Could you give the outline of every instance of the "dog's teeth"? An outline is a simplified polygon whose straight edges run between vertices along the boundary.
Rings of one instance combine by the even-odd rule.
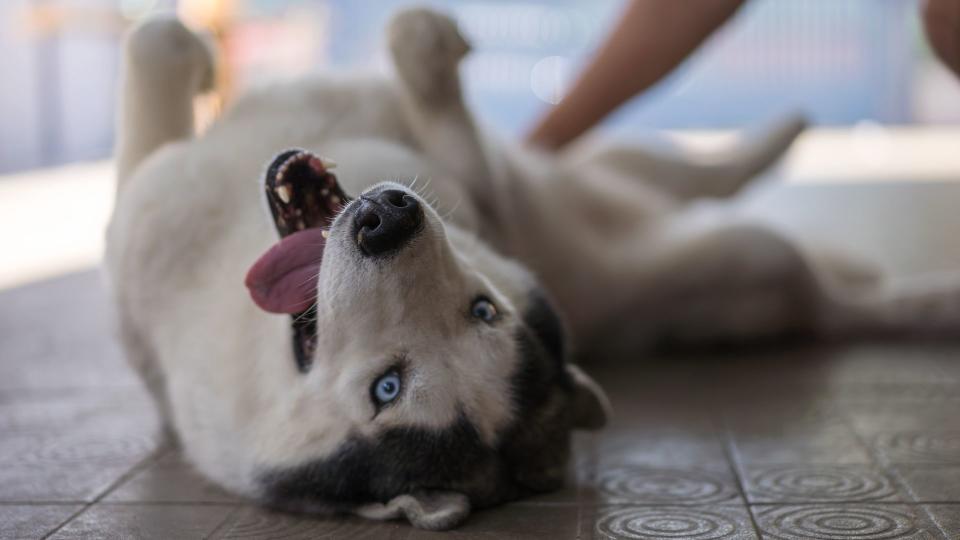
[[[336,168],[337,164],[336,162],[328,158],[325,158],[321,157],[320,160],[322,164],[325,169],[332,169]]]
[[[291,195],[289,189],[286,185],[280,185],[275,188],[275,191],[279,198],[285,203],[289,203],[291,199]]]
[[[329,230],[321,230],[321,234],[324,239],[325,237],[325,239],[329,237]]]
[[[362,245],[363,239],[363,235],[362,230],[357,233],[357,243],[358,245]]]

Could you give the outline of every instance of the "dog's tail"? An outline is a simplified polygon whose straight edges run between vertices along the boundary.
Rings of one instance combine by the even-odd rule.
[[[124,58],[124,71],[116,151],[118,192],[143,159],[165,143],[192,136],[194,132],[193,98],[200,93],[212,89],[214,82],[214,64],[212,52],[202,40],[173,17],[157,17],[149,20],[135,27],[126,39]]]

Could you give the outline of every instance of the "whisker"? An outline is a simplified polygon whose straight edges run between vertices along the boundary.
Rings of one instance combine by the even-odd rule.
[[[462,195],[457,201],[450,209],[450,210],[445,213],[441,216],[444,221],[448,220],[464,201],[464,197]]]
[[[309,321],[311,320],[306,318],[309,314],[313,313],[313,321],[317,321],[315,308],[319,305],[317,301],[314,301],[309,307],[298,316],[294,318],[294,322],[297,323],[303,321]]]

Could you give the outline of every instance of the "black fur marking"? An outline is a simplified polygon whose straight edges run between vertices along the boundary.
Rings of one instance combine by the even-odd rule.
[[[569,453],[572,418],[569,406],[572,382],[564,366],[563,330],[558,317],[542,294],[534,293],[515,337],[520,358],[516,370],[510,378],[516,418],[500,435],[498,447],[491,447],[482,441],[476,428],[462,412],[456,422],[446,429],[400,428],[388,430],[371,439],[354,436],[344,441],[336,452],[330,456],[290,468],[267,470],[259,476],[266,500],[274,506],[291,509],[318,508],[346,511],[359,505],[377,502],[384,503],[399,495],[424,490],[454,491],[467,495],[474,507],[480,508],[513,500],[519,497],[561,488]]]
[[[313,354],[316,349],[317,336],[316,315],[316,306],[313,305],[305,311],[291,316],[291,327],[292,345],[295,359],[298,369],[302,373],[307,373],[312,366]]]
[[[475,427],[462,415],[451,427],[439,430],[416,428],[399,428],[388,430],[372,440],[354,436],[345,441],[333,455],[296,467],[267,473],[260,478],[267,489],[267,498],[274,505],[283,507],[309,501],[338,509],[348,509],[357,505],[374,502],[386,502],[398,495],[419,490],[443,489],[465,493],[478,504],[498,502],[494,494],[504,475],[495,450],[482,442]]]
[[[533,291],[523,318],[525,323],[518,331],[516,338],[520,354],[520,362],[512,377],[511,386],[518,417],[513,425],[504,435],[501,453],[511,468],[513,479],[530,491],[540,492],[558,489],[563,483],[566,463],[569,459],[569,433],[573,424],[568,403],[574,384],[565,368],[564,345],[564,332],[559,317],[541,291]]]
[[[531,293],[528,307],[524,316],[525,323],[535,334],[546,349],[559,363],[565,359],[565,334],[563,325],[557,313],[542,291],[536,290]]]

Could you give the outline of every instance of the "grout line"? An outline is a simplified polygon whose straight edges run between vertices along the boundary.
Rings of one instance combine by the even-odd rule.
[[[574,474],[577,482],[575,502],[577,514],[576,539],[581,540],[588,534],[591,534],[595,526],[596,510],[593,511],[594,519],[589,523],[590,533],[585,532],[586,525],[584,518],[584,508],[586,505],[584,498],[584,491],[589,486],[593,486],[597,470],[597,447],[598,435],[592,433],[585,436],[589,441],[587,452],[588,456],[573,456],[577,463],[574,463]],[[581,478],[583,475],[582,467],[584,463],[583,457],[586,457],[587,463],[586,467],[588,470],[586,479]]]
[[[664,507],[703,508],[707,507],[728,508],[786,506],[821,506],[825,505],[846,506],[866,505],[887,506],[907,506],[912,507],[937,504],[942,505],[960,505],[960,501],[938,500],[914,502],[892,501],[878,501],[857,499],[855,500],[817,500],[795,501],[760,502],[741,504],[743,503],[719,503],[703,502],[699,503],[665,502],[651,503],[640,500],[632,502],[621,502],[617,501],[591,504],[586,506],[606,506],[627,507],[640,506],[653,508]]]
[[[169,448],[166,443],[161,443],[151,454],[145,457],[134,465],[118,478],[112,482],[99,494],[90,501],[85,503],[84,506],[74,513],[52,530],[42,537],[42,540],[46,540],[61,530],[72,521],[84,513],[89,509],[98,503],[120,485],[128,480],[137,473],[159,460]]]
[[[0,501],[0,506],[71,506],[84,505],[88,501],[78,500],[66,500],[60,501],[56,500],[44,501],[34,501],[30,500],[20,501],[13,501],[7,500],[5,501]]]
[[[225,515],[223,519],[214,529],[204,536],[204,540],[206,540],[219,537],[226,528],[229,523],[231,523],[235,515],[239,513],[246,506],[238,503],[234,508]]]
[[[736,482],[737,488],[745,507],[755,534],[758,539],[762,539],[762,534],[757,522],[749,499],[745,487],[742,463],[740,461],[737,455],[733,436],[725,417],[722,420],[723,425],[722,432],[723,442],[722,446],[729,466]]]
[[[102,501],[98,503],[101,506],[208,506],[212,507],[221,506],[235,506],[245,504],[241,501],[237,501],[233,502],[227,501],[218,502],[214,501],[198,501],[184,500],[180,501],[168,500],[162,501]]]

